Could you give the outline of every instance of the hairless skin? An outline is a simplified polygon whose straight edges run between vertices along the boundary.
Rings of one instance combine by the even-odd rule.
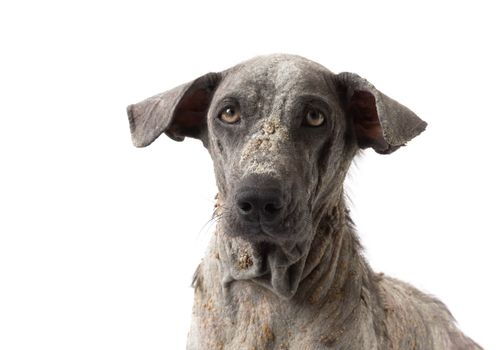
[[[251,350],[258,349],[398,349],[402,350],[459,349],[482,349],[458,329],[452,316],[443,303],[405,283],[372,271],[362,254],[360,244],[345,203],[343,183],[352,160],[361,149],[372,148],[383,155],[394,152],[425,129],[426,123],[407,108],[383,94],[366,80],[353,73],[334,74],[322,66],[299,56],[271,55],[254,58],[220,73],[209,73],[193,81],[128,107],[128,113],[133,142],[138,147],[147,146],[163,133],[178,141],[188,137],[200,139],[212,157],[219,192],[215,209],[217,226],[207,252],[194,277],[195,299],[187,349]]]

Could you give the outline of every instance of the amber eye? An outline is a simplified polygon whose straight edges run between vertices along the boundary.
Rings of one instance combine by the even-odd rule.
[[[306,112],[305,117],[303,123],[308,126],[316,127],[320,126],[325,122],[325,118],[323,114],[315,109],[308,109]]]
[[[229,124],[233,124],[239,121],[240,119],[240,113],[238,109],[232,106],[228,106],[230,107],[225,107],[221,113],[220,112],[219,118],[224,122]]]

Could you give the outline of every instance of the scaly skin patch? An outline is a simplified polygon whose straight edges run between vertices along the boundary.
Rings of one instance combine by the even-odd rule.
[[[283,127],[279,118],[275,117],[269,117],[262,120],[259,127],[260,131],[251,136],[251,137],[244,147],[240,159],[239,166],[244,169],[246,174],[269,174],[276,175],[275,163],[278,164],[278,159],[283,143],[288,140],[288,131]]]
[[[253,265],[253,261],[251,257],[247,251],[243,251],[239,257],[238,262],[238,266],[239,268],[244,270],[248,268]]]

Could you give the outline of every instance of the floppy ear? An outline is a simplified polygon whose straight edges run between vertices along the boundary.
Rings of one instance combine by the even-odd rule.
[[[393,152],[426,129],[427,123],[422,120],[418,117],[410,110],[404,106],[380,92],[371,84],[366,80],[355,74],[346,72],[336,75],[335,80],[345,100],[345,106],[347,115],[352,118],[354,129],[359,148],[366,148],[371,147],[377,152],[383,154],[388,154]]]
[[[134,145],[138,147],[143,147],[147,146],[155,140],[161,133],[165,132],[168,136],[177,141],[183,141],[185,137],[201,138],[206,126],[206,115],[214,92],[220,80],[220,75],[217,73],[209,73],[193,81],[147,99],[136,104],[133,104],[127,107],[128,116],[132,138]]]

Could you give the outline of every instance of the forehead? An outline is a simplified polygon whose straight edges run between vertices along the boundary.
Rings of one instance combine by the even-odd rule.
[[[316,63],[297,56],[279,55],[258,57],[234,67],[228,71],[220,87],[220,92],[224,93],[237,92],[247,94],[255,93],[259,94],[263,92],[265,97],[276,97],[276,95],[284,95],[288,96],[304,94],[309,94],[328,95],[331,91],[331,85],[329,81],[331,73],[324,67]]]

